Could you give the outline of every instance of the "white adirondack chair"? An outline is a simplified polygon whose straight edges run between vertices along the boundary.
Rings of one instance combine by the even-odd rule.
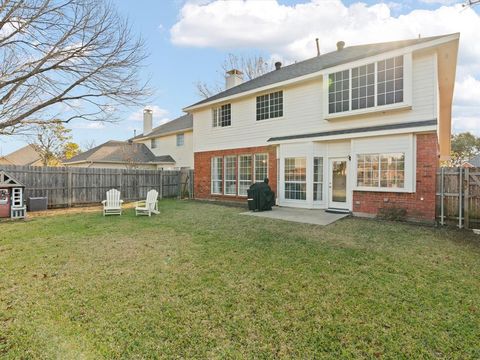
[[[120,199],[120,191],[119,191],[115,189],[112,189],[106,192],[106,200],[102,200],[103,208],[103,216],[110,215],[121,215],[122,213],[122,208],[121,206],[123,202],[124,201]]]
[[[137,202],[136,205],[135,210],[136,216],[141,215],[146,215],[151,216],[152,212],[154,214],[159,214],[158,207],[158,192],[155,190],[150,190],[147,194],[146,200]]]

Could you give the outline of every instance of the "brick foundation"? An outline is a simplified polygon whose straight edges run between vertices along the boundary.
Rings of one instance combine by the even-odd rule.
[[[438,165],[438,143],[436,134],[418,134],[416,142],[417,146],[416,153],[416,193],[410,193],[369,192],[359,191],[353,191],[353,211],[355,215],[377,215],[380,211],[391,208],[401,208],[406,210],[406,216],[408,220],[426,222],[432,222],[435,220],[436,182],[436,172]]]
[[[211,194],[211,157],[222,157],[232,155],[251,155],[263,153],[268,153],[268,168],[269,184],[274,192],[277,193],[277,169],[276,146],[264,146],[262,147],[253,147],[224,150],[201,152],[194,153],[194,193],[196,199],[227,200],[225,201],[246,201],[246,197],[244,196],[219,195]],[[237,160],[236,168],[236,172],[238,175],[238,162]],[[238,181],[237,183],[237,194],[238,192]]]

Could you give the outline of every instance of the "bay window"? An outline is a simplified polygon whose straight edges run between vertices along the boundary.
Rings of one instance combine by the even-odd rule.
[[[298,158],[285,158],[284,180],[285,186],[285,199],[296,200],[306,200],[306,158],[296,157]]]
[[[405,189],[405,153],[390,153],[388,154],[361,154],[357,155],[357,186],[371,188],[392,188]]]
[[[316,201],[322,201],[323,199],[323,158],[321,157],[314,157],[314,161],[313,182],[313,200]]]
[[[221,157],[213,157],[211,160],[211,193],[214,194],[222,194],[223,190],[223,158]]]

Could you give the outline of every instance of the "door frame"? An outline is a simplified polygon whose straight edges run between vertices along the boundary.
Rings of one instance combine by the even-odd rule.
[[[350,210],[350,192],[349,175],[350,171],[349,160],[347,156],[343,156],[339,157],[328,157],[328,186],[327,207],[330,208]],[[345,203],[341,202],[336,202],[332,200],[333,193],[332,189],[333,171],[333,167],[332,165],[333,161],[344,161],[346,165],[346,176],[345,183],[346,199]]]

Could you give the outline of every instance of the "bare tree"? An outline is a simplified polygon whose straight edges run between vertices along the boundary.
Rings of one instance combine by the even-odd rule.
[[[229,53],[221,67],[221,78],[223,79],[225,75],[225,72],[233,69],[237,69],[243,72],[245,80],[251,80],[267,73],[273,70],[273,64],[265,61],[262,57],[257,55],[250,57],[239,56]],[[207,84],[209,83],[198,81],[195,85],[197,89],[197,93],[202,97],[207,98],[224,90],[225,90],[223,81],[218,81],[212,84]]]
[[[0,135],[9,135],[26,129],[32,125],[59,121],[68,122],[74,119],[82,119],[90,121],[115,121],[111,111],[118,105],[141,105],[149,94],[147,84],[140,81],[139,73],[146,55],[143,40],[132,35],[130,26],[106,0],[0,0]]]
[[[466,0],[464,4],[463,5],[464,7],[468,7],[470,6],[472,7],[476,5],[480,4],[480,0]]]

